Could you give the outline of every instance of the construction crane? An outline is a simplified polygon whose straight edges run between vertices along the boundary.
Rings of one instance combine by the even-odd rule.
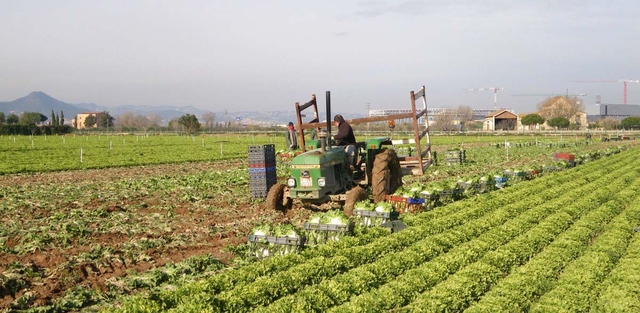
[[[502,87],[485,87],[487,88],[482,88],[468,89],[468,91],[486,91],[486,90],[495,92],[494,93],[494,110],[498,109],[497,108],[497,93],[498,91],[502,91],[505,89]]]
[[[573,97],[578,97],[587,96],[587,93],[573,94],[567,94],[569,93],[563,94],[554,93],[551,93],[547,94],[513,94],[510,96],[514,97],[518,97],[522,96],[529,97],[554,97],[558,96]]]
[[[623,104],[627,105],[627,83],[640,83],[640,80],[636,79],[637,80],[629,79],[620,79],[616,80],[589,80],[573,81],[571,82],[580,83],[623,83]]]

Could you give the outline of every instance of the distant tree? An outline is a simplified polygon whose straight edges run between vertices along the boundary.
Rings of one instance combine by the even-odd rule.
[[[126,112],[118,117],[118,121],[116,126],[121,129],[126,129],[130,130],[139,129],[137,130],[146,129],[150,124],[149,120],[146,116],[130,112]]]
[[[51,114],[51,126],[57,126],[56,119],[56,117],[54,112],[52,109]]]
[[[564,117],[555,117],[549,120],[548,120],[547,124],[552,127],[562,128],[566,128],[568,127],[570,123],[568,119]]]
[[[0,112],[0,125],[5,123],[6,121],[5,113],[4,112]]]
[[[159,115],[155,113],[151,113],[148,117],[149,125],[151,127],[159,127],[162,120],[162,119]]]
[[[25,125],[35,125],[42,122],[46,121],[48,118],[44,115],[40,113],[36,112],[25,112],[20,116],[19,121],[19,123]]]
[[[185,131],[189,133],[195,133],[200,127],[201,126],[199,121],[198,120],[195,115],[191,114],[185,114],[178,119],[178,124],[182,126]]]
[[[9,124],[18,124],[20,119],[19,116],[13,113],[10,113],[6,118],[6,123]]]
[[[543,117],[538,114],[533,113],[535,114],[528,114],[524,116],[521,120],[522,125],[528,126],[532,125],[536,125],[543,124],[545,120],[544,119]]]
[[[620,123],[623,128],[633,128],[637,129],[640,128],[640,117],[636,116],[631,116],[621,120],[621,123]]]
[[[168,129],[173,130],[178,130],[180,126],[179,121],[178,119],[173,119],[169,121],[168,125]]]
[[[215,119],[216,117],[215,113],[211,112],[205,112],[207,113],[203,113],[201,117],[203,122],[204,122],[204,127],[207,129],[212,129],[214,126]]]
[[[569,97],[558,96],[549,98],[538,104],[539,113],[544,119],[548,121],[555,117],[563,117],[569,119],[573,117],[576,113],[580,111],[584,111],[584,106],[579,98],[573,97]]]
[[[478,130],[482,130],[483,126],[483,122],[481,121],[472,121],[465,123],[465,125],[466,129],[470,131]]]
[[[59,120],[59,125],[61,126],[65,124],[64,114],[62,110],[60,111]]]
[[[466,123],[472,121],[473,119],[473,110],[471,107],[464,105],[460,105],[456,110],[456,115],[458,120],[460,124],[460,130],[464,129]]]
[[[612,130],[616,129],[620,126],[621,122],[613,118],[609,117],[602,119],[599,122],[603,129],[608,130]]]
[[[85,128],[92,128],[96,125],[97,121],[97,119],[95,115],[93,114],[91,114],[85,118],[85,120],[84,124]]]
[[[97,127],[104,128],[108,128],[113,127],[113,117],[112,117],[106,112],[103,112],[96,114],[96,123]]]
[[[454,129],[454,123],[453,123],[455,116],[455,111],[453,110],[446,110],[444,111],[434,115],[434,121],[432,125],[431,125],[435,131],[436,130],[442,131],[446,131]]]

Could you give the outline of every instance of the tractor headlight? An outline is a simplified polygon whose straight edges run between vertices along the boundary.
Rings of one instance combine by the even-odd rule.
[[[326,181],[324,177],[320,177],[322,178],[318,178],[317,183],[318,186],[320,187],[324,187],[326,185]]]
[[[294,187],[296,186],[296,182],[294,178],[289,178],[287,181],[287,185],[290,187]]]

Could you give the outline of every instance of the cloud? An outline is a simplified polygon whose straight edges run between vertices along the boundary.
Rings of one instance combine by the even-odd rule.
[[[358,4],[362,9],[358,10],[353,13],[353,16],[358,17],[370,18],[371,17],[376,17],[388,14],[393,14],[395,13],[405,15],[421,14],[419,13],[423,12],[418,8],[422,7],[423,2],[419,1],[404,1],[400,3],[396,4],[388,4],[387,2],[379,1],[365,1]]]

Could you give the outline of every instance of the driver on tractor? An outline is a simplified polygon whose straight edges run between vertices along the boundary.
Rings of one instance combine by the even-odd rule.
[[[333,120],[335,125],[338,127],[338,132],[332,138],[337,146],[344,146],[344,149],[347,155],[347,160],[351,170],[354,170],[354,160],[356,148],[356,140],[351,125],[344,119],[342,115],[339,114],[335,115]]]

